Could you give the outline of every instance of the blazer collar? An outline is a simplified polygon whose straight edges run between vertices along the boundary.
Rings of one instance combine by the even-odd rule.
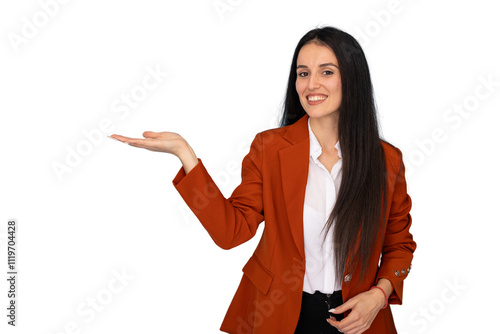
[[[305,261],[304,241],[303,220],[303,211],[309,164],[309,151],[310,147],[308,125],[308,115],[306,114],[295,123],[289,126],[283,137],[293,145],[291,145],[282,149],[278,152],[280,164],[280,168],[285,205],[292,236],[301,257]]]
[[[298,143],[304,140],[309,138],[308,129],[308,118],[309,118],[308,114],[304,114],[298,121],[293,124],[289,126],[283,137],[285,139],[291,143],[294,144]]]

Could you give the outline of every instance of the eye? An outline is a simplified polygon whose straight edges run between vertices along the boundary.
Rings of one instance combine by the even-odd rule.
[[[323,73],[327,75],[333,75],[334,73],[334,72],[329,70],[325,70]]]
[[[299,74],[298,72],[298,77],[304,77],[308,75],[308,73],[306,72],[300,72]]]

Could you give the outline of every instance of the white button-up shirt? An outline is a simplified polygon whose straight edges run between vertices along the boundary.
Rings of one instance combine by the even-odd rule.
[[[333,230],[333,225],[329,232],[323,244],[324,231],[322,230],[332,210],[336,200],[341,181],[341,163],[342,159],[339,142],[336,143],[335,147],[338,151],[338,155],[340,158],[332,168],[330,173],[318,159],[322,152],[322,149],[310,126],[310,117],[308,122],[310,145],[309,169],[305,195],[303,218],[304,228],[304,240],[306,264],[306,268],[303,287],[303,291],[313,294],[317,290],[323,293],[330,293],[341,289],[341,282],[335,282],[335,260],[333,254],[332,234]]]

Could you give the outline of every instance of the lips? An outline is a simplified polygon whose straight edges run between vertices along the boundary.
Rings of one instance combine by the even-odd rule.
[[[327,95],[319,94],[313,94],[306,96],[308,103],[312,105],[317,104],[319,104],[326,100],[328,97]]]

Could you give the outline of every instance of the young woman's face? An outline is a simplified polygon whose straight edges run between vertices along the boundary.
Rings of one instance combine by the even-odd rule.
[[[297,60],[297,69],[296,89],[302,106],[308,115],[312,118],[331,117],[338,112],[341,102],[342,95],[341,88],[341,79],[337,59],[333,51],[329,47],[310,43],[303,46],[299,52]]]

